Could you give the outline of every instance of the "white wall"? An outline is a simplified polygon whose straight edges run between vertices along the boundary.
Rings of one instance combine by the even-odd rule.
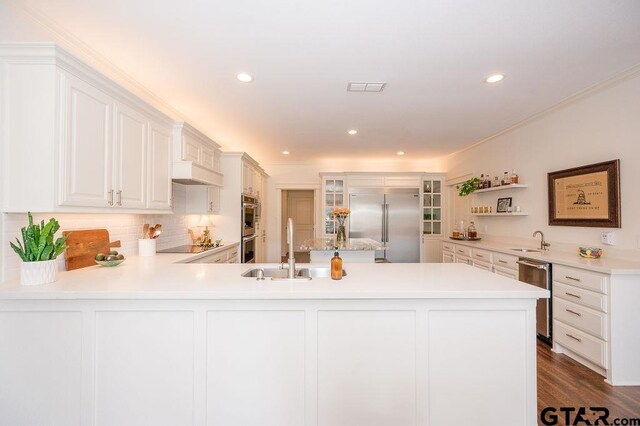
[[[640,73],[594,91],[540,117],[490,140],[445,159],[445,167],[450,178],[471,172],[478,176],[482,173],[496,175],[515,168],[521,178],[521,182],[531,186],[527,189],[472,195],[471,205],[495,205],[498,196],[514,196],[514,205],[519,205],[531,214],[526,217],[497,218],[491,217],[477,218],[482,232],[491,235],[529,238],[534,230],[542,230],[551,242],[569,243],[574,247],[581,245],[593,245],[602,246],[599,239],[602,228],[548,226],[547,173],[568,168],[617,159],[621,159],[621,185],[622,229],[614,229],[617,240],[616,248],[604,247],[610,254],[615,253],[637,257],[640,252],[637,247],[640,230]]]

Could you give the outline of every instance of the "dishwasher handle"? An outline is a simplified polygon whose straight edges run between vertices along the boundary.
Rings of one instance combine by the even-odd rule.
[[[547,270],[549,265],[545,264],[541,264],[537,263],[529,262],[525,260],[518,260],[517,263],[524,266],[530,267],[541,270]]]

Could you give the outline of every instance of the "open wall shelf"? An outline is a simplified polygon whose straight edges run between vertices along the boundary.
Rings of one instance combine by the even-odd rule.
[[[484,189],[477,190],[472,193],[473,194],[483,193],[490,192],[505,190],[521,188],[528,188],[528,184],[509,184],[511,185],[507,185],[496,187],[495,187]]]

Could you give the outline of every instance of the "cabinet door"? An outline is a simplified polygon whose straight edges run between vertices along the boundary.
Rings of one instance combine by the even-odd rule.
[[[145,208],[147,195],[147,140],[148,134],[146,116],[123,104],[117,103],[115,109],[115,158],[114,171],[115,179],[114,188],[116,192],[115,197],[115,206],[127,208]]]
[[[251,166],[247,164],[243,164],[243,193],[248,194],[252,194],[253,178],[253,171]]]
[[[207,186],[207,205],[209,213],[219,213],[220,209],[220,188],[216,186]]]
[[[74,77],[70,77],[67,95],[67,103],[64,116],[64,135],[62,141],[62,156],[63,160],[60,204],[69,206],[110,207],[114,204],[112,180],[113,153],[112,130],[113,101],[108,95]]]
[[[172,198],[171,171],[171,129],[152,122],[151,121],[149,133],[149,165],[148,208],[170,210]]]

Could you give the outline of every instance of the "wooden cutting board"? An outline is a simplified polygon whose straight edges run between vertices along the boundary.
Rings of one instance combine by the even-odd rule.
[[[111,247],[120,247],[120,241],[110,242],[108,229],[92,229],[90,230],[84,230],[64,231],[62,235],[69,237],[66,243],[68,247],[65,254],[66,271],[97,265],[94,261],[96,254],[101,253],[107,254],[111,249]]]

